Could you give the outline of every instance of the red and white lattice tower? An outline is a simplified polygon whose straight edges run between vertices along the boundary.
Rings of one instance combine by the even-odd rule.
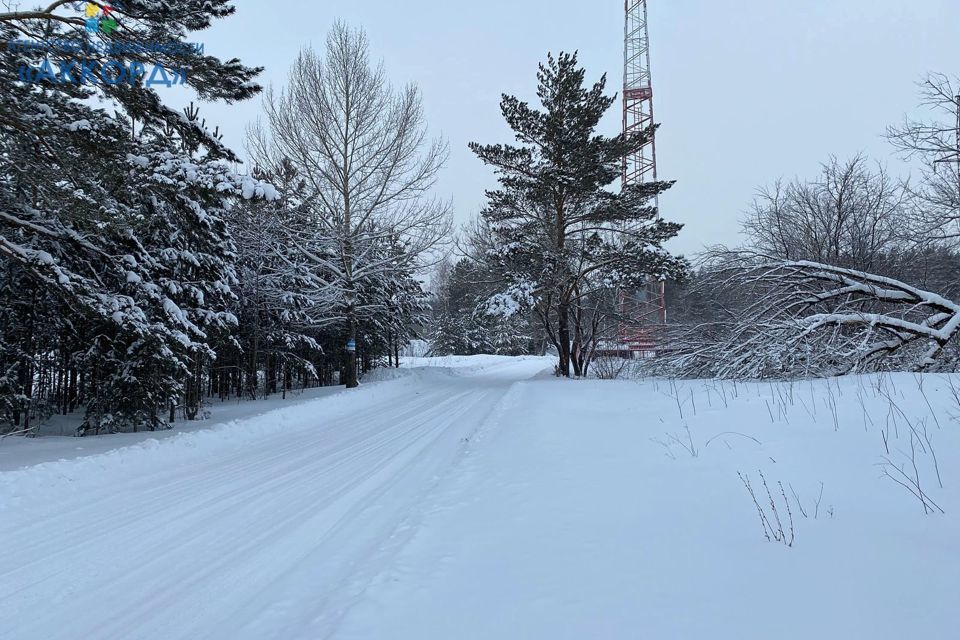
[[[647,0],[625,0],[625,28],[623,110],[623,129],[626,134],[635,134],[654,126],[653,91],[650,58]],[[623,324],[620,333],[620,339],[632,352],[644,355],[655,353],[659,346],[659,328],[666,324],[666,310],[664,282],[651,281],[645,291],[626,293],[622,298],[623,314],[632,320]],[[649,142],[625,160],[623,167],[623,186],[657,181],[656,141],[652,136]]]
[[[638,133],[653,126],[654,120],[647,6],[647,0],[625,0],[625,12],[624,79],[623,92],[623,129],[626,134]],[[655,140],[651,139],[649,143],[624,162],[624,185],[656,181],[657,177],[656,152]]]

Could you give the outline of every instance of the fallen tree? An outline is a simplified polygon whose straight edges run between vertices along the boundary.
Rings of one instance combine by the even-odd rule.
[[[671,332],[668,349],[653,365],[658,373],[684,377],[757,378],[797,376],[828,376],[889,369],[924,371],[952,367],[954,360],[951,346],[960,329],[960,305],[934,292],[923,290],[895,279],[810,261],[786,261],[755,254],[726,252],[713,254],[696,286],[716,300],[721,317],[714,321],[677,327]]]

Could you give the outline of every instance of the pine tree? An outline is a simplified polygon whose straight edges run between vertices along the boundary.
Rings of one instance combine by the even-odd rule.
[[[231,102],[249,99],[262,90],[254,80],[263,69],[246,67],[238,59],[222,60],[204,53],[190,39],[192,35],[210,28],[215,21],[229,17],[236,11],[230,0],[125,0],[112,7],[110,19],[116,23],[115,29],[90,32],[76,2],[54,2],[48,9],[38,11],[16,10],[0,14],[0,42],[25,40],[39,46],[24,50],[15,47],[13,55],[5,55],[1,64],[6,78],[16,78],[24,64],[35,72],[49,70],[59,80],[63,80],[62,70],[72,71],[74,79],[82,77],[83,64],[97,75],[124,67],[129,71],[121,82],[37,82],[41,86],[74,96],[95,94],[119,105],[121,111],[144,125],[160,129],[171,127],[193,147],[206,146],[214,156],[236,160],[234,154],[197,122],[187,119],[177,110],[163,104],[157,92],[145,86],[149,80],[175,77],[182,70],[183,83],[195,91],[202,100]],[[60,44],[64,42],[76,43],[82,53]],[[137,76],[134,82],[129,81],[131,73]],[[155,76],[154,67],[163,69]]]
[[[279,188],[280,198],[270,201],[256,200],[244,201],[227,215],[228,226],[237,246],[237,273],[236,300],[230,305],[240,324],[219,349],[224,367],[234,367],[243,379],[239,384],[242,394],[251,398],[278,392],[282,383],[283,391],[289,390],[294,369],[319,379],[320,375],[316,365],[323,352],[320,342],[324,328],[330,324],[333,302],[330,289],[316,286],[316,274],[310,272],[297,249],[290,244],[289,229],[303,224],[307,213],[297,194],[303,182],[290,162],[281,162],[276,172],[254,171],[255,177]],[[227,397],[231,389],[218,379],[218,396]],[[266,381],[261,390],[261,379]]]
[[[578,66],[576,54],[562,54],[539,66],[537,94],[543,109],[535,108],[515,97],[504,95],[500,109],[520,145],[469,145],[481,160],[495,169],[501,188],[487,193],[489,201],[481,214],[492,232],[495,246],[485,258],[499,275],[502,290],[487,301],[487,312],[509,317],[528,309],[535,310],[549,338],[560,354],[558,370],[561,375],[571,376],[571,352],[577,332],[577,307],[599,287],[641,288],[649,278],[683,278],[687,262],[668,253],[661,244],[678,234],[682,225],[661,220],[653,203],[655,197],[673,185],[665,181],[632,186],[615,191],[608,188],[620,179],[624,160],[643,146],[654,133],[653,129],[629,136],[605,137],[596,133],[600,120],[617,98],[604,95],[606,77],[589,87],[584,87],[585,71]]]
[[[69,3],[54,3],[48,11],[0,13],[0,41],[31,38],[41,44],[37,49],[15,50],[0,61],[0,72],[8,74],[0,100],[0,260],[5,280],[0,290],[3,313],[0,393],[10,423],[28,429],[38,385],[56,385],[59,411],[85,406],[89,428],[158,427],[162,410],[183,397],[188,415],[197,415],[203,369],[216,355],[210,345],[237,322],[226,306],[233,295],[235,250],[222,217],[242,197],[274,196],[269,186],[236,175],[225,162],[234,157],[201,122],[165,106],[141,76],[132,82],[65,83],[63,72],[81,63],[60,42],[107,45],[159,42],[181,46],[179,55],[130,47],[109,54],[91,53],[83,62],[93,65],[157,65],[189,69],[185,80],[203,99],[241,100],[260,90],[252,81],[259,70],[201,55],[185,45],[189,34],[234,11],[229,2],[184,0],[161,3],[132,0],[115,10],[118,29],[89,34]],[[57,78],[44,73],[57,68]]]
[[[464,258],[439,275],[433,302],[434,314],[430,338],[432,355],[474,355],[483,354],[506,355],[525,355],[534,352],[534,345],[529,318],[522,313],[506,317],[478,312],[491,293],[485,284],[489,279],[489,274],[484,271],[482,263]]]

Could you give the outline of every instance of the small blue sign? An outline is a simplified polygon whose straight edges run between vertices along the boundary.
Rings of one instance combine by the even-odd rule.
[[[351,352],[355,352],[356,350],[356,344],[355,340],[349,340],[347,344],[347,350]]]

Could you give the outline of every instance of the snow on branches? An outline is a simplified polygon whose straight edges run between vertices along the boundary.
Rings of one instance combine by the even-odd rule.
[[[714,256],[698,286],[712,290],[716,299],[727,299],[726,320],[682,328],[673,333],[674,349],[658,364],[666,371],[678,375],[702,377],[755,378],[800,375],[824,376],[891,368],[926,370],[937,367],[960,328],[960,305],[940,295],[915,287],[895,279],[810,261],[784,261],[757,255],[725,252]]]

